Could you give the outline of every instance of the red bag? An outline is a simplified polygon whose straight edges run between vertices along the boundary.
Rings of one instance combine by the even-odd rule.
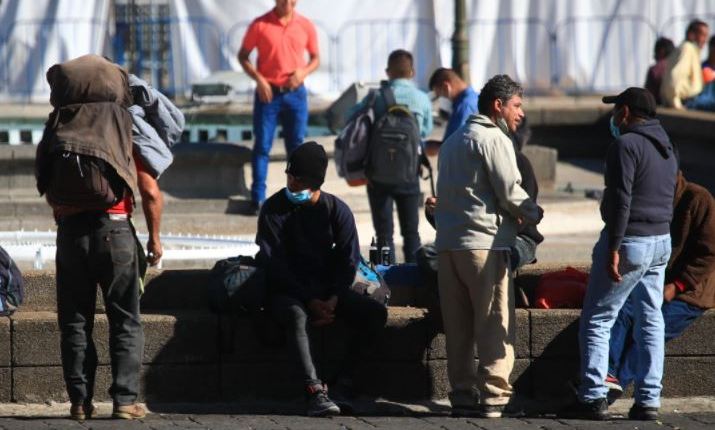
[[[580,308],[582,307],[589,275],[570,266],[562,270],[541,275],[535,291],[535,307],[542,309],[565,308]]]

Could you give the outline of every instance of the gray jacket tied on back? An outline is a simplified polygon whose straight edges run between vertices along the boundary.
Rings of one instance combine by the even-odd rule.
[[[170,149],[181,137],[185,122],[183,113],[166,97],[142,79],[130,74],[129,83],[134,100],[134,104],[128,108],[132,118],[132,136],[135,149],[144,166],[153,177],[158,178],[173,161],[173,155]]]
[[[526,222],[536,224],[540,219],[539,208],[529,197],[521,186],[521,178],[517,165],[513,145],[509,137],[485,115],[472,115],[467,122],[449,137],[440,147],[437,192],[439,202],[436,208],[435,217],[437,230],[436,245],[438,251],[444,251],[485,249],[490,250],[509,250],[514,243],[517,232],[517,218],[522,218]]]

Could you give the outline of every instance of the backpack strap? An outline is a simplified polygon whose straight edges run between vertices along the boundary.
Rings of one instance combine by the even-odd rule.
[[[378,90],[374,89],[370,89],[366,97],[366,106],[369,108],[373,108],[378,94]]]
[[[397,104],[394,93],[392,89],[388,84],[384,83],[381,87],[381,92],[384,99],[386,103],[387,111],[392,107],[396,106]]]

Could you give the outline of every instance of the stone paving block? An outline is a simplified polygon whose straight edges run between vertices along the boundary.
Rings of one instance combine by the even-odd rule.
[[[155,314],[142,314],[142,321],[144,326],[145,342],[143,364],[159,364],[218,363],[218,322],[216,316],[208,312],[180,311],[171,315]]]
[[[164,403],[177,402],[187,403],[198,402],[213,402],[219,400],[219,364],[153,364],[142,366],[141,387],[142,397],[146,400],[150,407],[152,402]]]
[[[516,358],[529,358],[530,354],[530,348],[529,311],[522,309],[516,309],[516,341],[514,346]],[[428,359],[447,359],[446,352],[445,334],[439,333],[432,338],[428,352]],[[478,350],[475,349],[475,358],[478,358]]]
[[[62,373],[62,368],[59,366],[48,366],[46,367],[15,367],[13,370],[13,384],[14,390],[13,397],[13,401],[31,403],[43,403],[49,401],[66,402],[68,399]],[[109,366],[98,366],[95,385],[95,399],[99,401],[106,401],[110,400],[108,393],[109,386],[111,385],[111,371]]]
[[[681,336],[666,343],[666,355],[671,356],[696,356],[715,355],[715,341],[711,340],[715,337],[715,309],[705,313],[699,318],[689,327],[685,331]],[[711,341],[703,341],[707,339]]]
[[[715,357],[667,357],[665,363],[663,381],[662,397],[715,396],[715,361]]]
[[[0,367],[5,367],[11,365],[11,322],[9,318],[5,317],[0,317]]]
[[[0,367],[0,403],[6,403],[11,401],[12,382],[11,369],[10,367]]]
[[[550,309],[546,310],[536,309],[530,309],[531,321],[531,355],[533,358],[540,357],[572,357],[577,358],[579,354],[578,339],[578,318],[580,314],[580,309]]]

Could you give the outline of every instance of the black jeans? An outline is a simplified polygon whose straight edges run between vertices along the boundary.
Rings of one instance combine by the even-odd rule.
[[[403,250],[405,262],[411,263],[416,262],[416,252],[421,247],[418,229],[419,221],[419,208],[421,195],[418,183],[403,185],[388,185],[370,182],[367,186],[367,190],[374,228],[376,233],[379,247],[386,245],[390,247],[393,262],[396,262],[393,238],[394,229],[393,216],[393,200],[396,205],[401,234],[403,238]]]
[[[113,383],[109,391],[115,405],[127,405],[136,402],[139,389],[139,378],[144,340],[140,316],[140,284],[138,269],[137,247],[133,228],[128,220],[110,220],[104,213],[85,213],[64,218],[58,222],[56,263],[57,281],[57,303],[58,321],[61,333],[61,352],[64,377],[69,397],[73,405],[92,402],[97,364],[97,353],[92,337],[98,284],[101,288],[109,324],[109,344]]]
[[[350,290],[346,290],[339,294],[335,312],[336,318],[344,321],[349,331],[349,335],[346,356],[339,370],[338,377],[353,378],[354,370],[363,352],[371,347],[376,337],[385,326],[387,318],[387,309],[381,304],[366,296],[358,294]],[[312,357],[307,329],[310,317],[310,313],[305,304],[295,298],[284,295],[277,295],[270,298],[269,306],[271,316],[282,326],[286,329],[288,339],[295,351],[303,373],[304,383],[308,386],[322,383],[318,377]]]

